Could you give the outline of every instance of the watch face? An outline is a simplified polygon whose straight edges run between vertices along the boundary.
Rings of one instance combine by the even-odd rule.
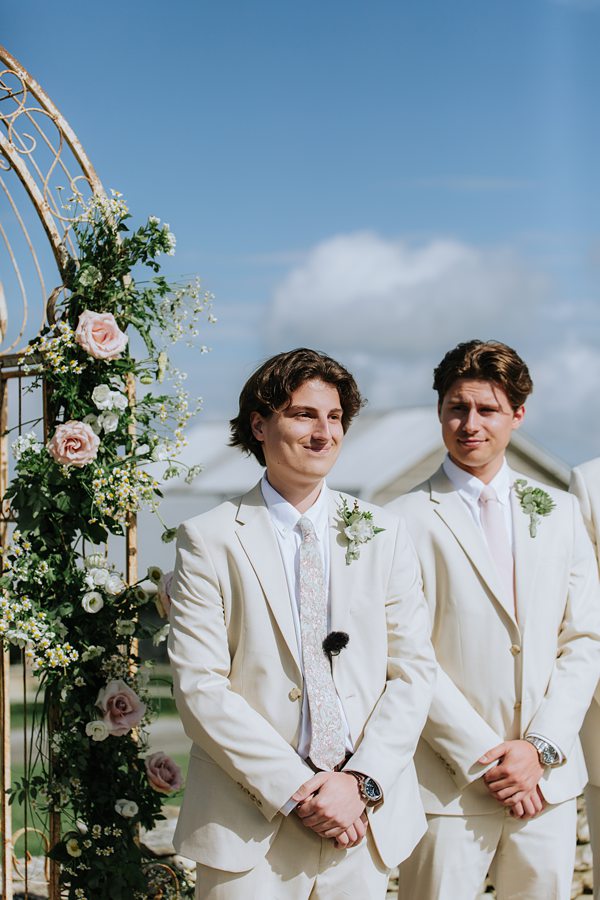
[[[558,761],[558,755],[555,750],[549,747],[545,747],[542,751],[541,755],[543,762],[547,765],[551,765]]]
[[[366,778],[364,782],[364,790],[369,799],[375,801],[381,799],[381,793],[375,781],[371,778]]]

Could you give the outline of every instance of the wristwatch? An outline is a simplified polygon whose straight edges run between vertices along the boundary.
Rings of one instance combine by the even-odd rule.
[[[543,766],[552,767],[558,766],[561,760],[559,752],[556,747],[547,741],[536,736],[526,736],[525,740],[533,745],[537,751],[539,756],[540,762]]]
[[[383,796],[381,789],[374,779],[361,773],[350,770],[344,770],[344,774],[350,774],[357,780],[360,795],[366,806],[374,806],[382,800]]]

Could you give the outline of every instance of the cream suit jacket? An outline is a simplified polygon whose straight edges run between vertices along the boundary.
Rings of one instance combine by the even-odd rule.
[[[574,493],[579,500],[585,524],[595,549],[600,566],[599,538],[600,534],[600,459],[594,459],[573,469],[570,486],[570,491]],[[582,728],[581,737],[590,783],[600,787],[600,684],[596,691]]]
[[[557,803],[578,795],[586,782],[587,776],[578,734],[600,673],[600,612],[598,578],[593,552],[575,499],[567,493],[528,481],[550,493],[557,507],[540,522],[535,539],[529,535],[529,519],[511,490],[515,553],[515,570],[518,619],[503,593],[483,535],[441,467],[429,480],[389,505],[404,517],[420,559],[425,592],[433,622],[432,639],[439,666],[436,688],[428,719],[415,758],[426,813],[459,815],[496,812],[498,805],[479,778],[484,770],[475,760],[499,743],[534,731],[554,742],[567,758],[561,767],[545,771],[540,786],[548,803]]]
[[[229,871],[247,871],[264,857],[282,822],[280,810],[313,772],[295,750],[299,734],[303,680],[289,592],[273,526],[258,484],[251,492],[184,523],[179,530],[176,568],[174,573],[169,649],[174,675],[175,698],[186,732],[193,742],[187,788],[174,842],[181,853],[206,865]],[[349,645],[332,661],[334,683],[343,704],[355,751],[347,767],[369,774],[383,787],[384,803],[368,813],[373,836],[384,863],[391,867],[409,854],[426,828],[412,756],[428,712],[436,666],[429,637],[429,616],[422,592],[418,562],[403,523],[390,513],[361,502],[361,508],[373,510],[375,524],[386,529],[361,547],[360,558],[347,566],[336,506],[340,498],[330,492],[330,595],[331,629],[349,633]]]

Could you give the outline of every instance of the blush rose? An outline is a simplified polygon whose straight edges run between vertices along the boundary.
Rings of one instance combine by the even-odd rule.
[[[180,769],[174,761],[162,752],[155,752],[146,758],[145,763],[148,781],[150,785],[155,791],[166,794],[176,791],[182,787],[183,783]]]
[[[120,357],[128,342],[128,337],[120,330],[112,313],[98,313],[86,310],[80,314],[77,327],[75,331],[75,341],[90,355],[96,359],[114,360]]]
[[[146,710],[146,706],[132,689],[118,678],[109,682],[99,692],[96,705],[103,713],[103,720],[112,736],[122,736],[141,723]]]
[[[58,426],[47,447],[48,451],[58,464],[80,467],[85,466],[96,458],[100,441],[89,424],[75,420],[70,420]]]

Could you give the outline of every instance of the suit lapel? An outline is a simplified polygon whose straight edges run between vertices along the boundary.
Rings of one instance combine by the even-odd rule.
[[[280,551],[269,514],[264,502],[259,485],[242,498],[238,511],[237,520],[240,526],[237,530],[237,535],[259,581],[275,620],[290,651],[300,671],[301,667],[288,587]]]
[[[330,491],[329,496],[330,569],[330,611],[331,631],[346,631],[348,626],[348,620],[354,582],[356,578],[356,565],[353,571],[352,566],[346,565],[345,558],[347,543],[343,537],[339,527],[339,516],[337,512],[338,495]]]
[[[534,582],[541,556],[540,549],[543,545],[543,528],[538,527],[536,538],[531,537],[529,529],[530,521],[529,516],[522,509],[512,486],[510,497],[514,535],[515,583],[516,600],[520,626],[523,628],[527,612],[527,601],[531,596]]]
[[[516,625],[515,615],[512,600],[502,589],[500,581],[483,536],[456,490],[441,468],[430,479],[431,499],[435,506],[435,512],[446,524],[489,588],[496,600],[511,620]]]

